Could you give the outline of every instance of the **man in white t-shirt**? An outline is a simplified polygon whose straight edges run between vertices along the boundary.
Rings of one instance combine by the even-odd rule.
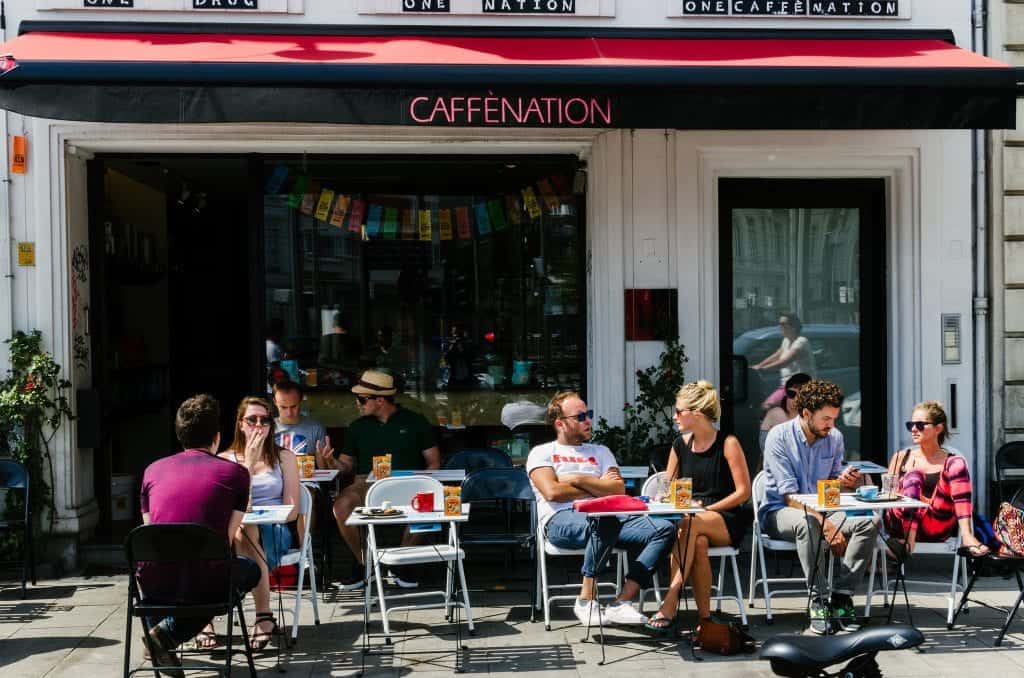
[[[556,441],[532,448],[526,466],[536,496],[539,525],[552,545],[567,549],[585,549],[582,588],[574,606],[575,615],[585,625],[596,623],[598,610],[594,578],[599,562],[595,562],[595,554],[608,554],[613,547],[627,548],[636,557],[630,561],[626,580],[616,600],[605,608],[604,619],[617,624],[643,624],[647,619],[629,603],[638,593],[641,587],[649,584],[652,574],[675,542],[676,526],[671,521],[643,516],[601,518],[591,533],[586,515],[573,510],[573,500],[624,494],[624,483],[613,455],[607,447],[590,443],[593,413],[576,392],[567,391],[556,394],[548,406],[547,419],[555,427]]]

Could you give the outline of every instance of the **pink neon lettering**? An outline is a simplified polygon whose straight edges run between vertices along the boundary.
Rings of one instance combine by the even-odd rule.
[[[563,126],[612,126],[612,99],[545,97],[505,97],[489,95],[462,97],[436,97],[416,96],[409,102],[410,119],[419,124],[429,124],[446,123],[450,125],[462,124]],[[427,109],[432,104],[432,108],[428,114]]]

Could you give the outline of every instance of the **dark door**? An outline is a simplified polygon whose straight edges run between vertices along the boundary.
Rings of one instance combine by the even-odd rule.
[[[719,184],[720,238],[723,428],[737,433],[754,470],[760,467],[762,421],[769,402],[781,397],[780,383],[797,371],[838,384],[846,395],[838,427],[844,434],[848,459],[885,460],[886,420],[886,307],[885,184],[883,179],[822,180],[722,179]],[[782,347],[784,338],[796,359],[784,365],[757,366]]]

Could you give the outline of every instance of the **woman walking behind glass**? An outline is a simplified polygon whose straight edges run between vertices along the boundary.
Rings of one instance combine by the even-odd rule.
[[[751,484],[744,452],[737,438],[714,428],[721,414],[720,400],[712,384],[705,380],[683,385],[678,393],[675,406],[675,422],[681,434],[673,444],[666,471],[666,479],[692,477],[692,499],[706,508],[704,512],[685,517],[680,521],[677,539],[689,541],[673,550],[671,568],[672,578],[661,607],[647,622],[647,628],[657,631],[671,630],[675,625],[679,598],[684,581],[690,579],[700,623],[709,622],[712,573],[708,552],[710,546],[738,545],[752,520],[752,513],[743,505],[751,495]],[[680,551],[686,561],[680,565],[677,555]]]

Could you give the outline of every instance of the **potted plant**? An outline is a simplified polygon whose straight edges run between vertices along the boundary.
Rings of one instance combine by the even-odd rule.
[[[684,383],[686,357],[685,348],[675,337],[667,341],[657,363],[647,368],[636,372],[638,395],[633,403],[626,402],[623,409],[624,415],[624,426],[612,426],[603,416],[598,419],[593,441],[608,446],[623,465],[647,465],[649,448],[662,446],[667,450],[676,436],[673,413],[676,395]]]
[[[14,458],[27,467],[31,477],[32,514],[40,517],[42,507],[48,508],[51,528],[55,517],[55,508],[53,500],[54,471],[50,443],[63,423],[73,418],[68,395],[72,383],[61,376],[62,368],[54,360],[51,354],[42,349],[42,332],[35,330],[28,333],[19,331],[4,343],[9,345],[10,368],[6,377],[0,381],[0,455]]]

